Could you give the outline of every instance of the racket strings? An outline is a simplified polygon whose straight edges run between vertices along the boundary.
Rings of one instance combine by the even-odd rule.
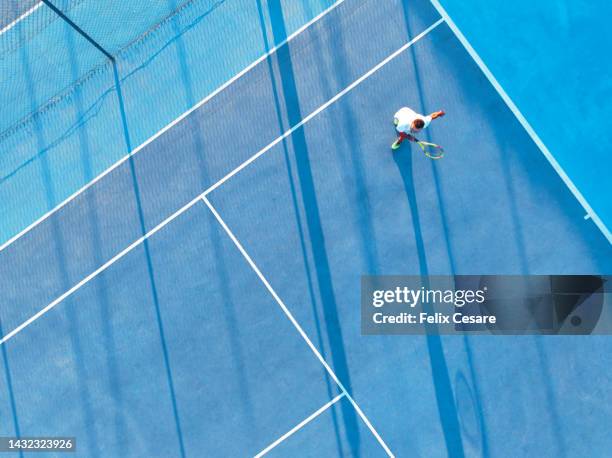
[[[441,159],[444,155],[444,149],[439,145],[427,142],[417,141],[418,144],[421,148],[426,156],[432,159]]]

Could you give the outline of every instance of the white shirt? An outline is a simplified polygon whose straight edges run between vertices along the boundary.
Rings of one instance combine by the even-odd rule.
[[[407,134],[415,134],[420,132],[428,126],[432,120],[431,116],[425,116],[417,113],[411,109],[407,107],[403,107],[395,113],[394,118],[398,120],[396,127],[398,132],[403,132]],[[411,127],[414,120],[419,119],[424,120],[424,127],[421,129],[415,130]]]

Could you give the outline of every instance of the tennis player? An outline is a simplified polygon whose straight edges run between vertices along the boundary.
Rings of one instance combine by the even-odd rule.
[[[426,116],[419,114],[407,107],[403,107],[395,113],[393,122],[399,134],[398,139],[390,146],[394,150],[399,148],[404,139],[408,139],[411,141],[416,141],[415,135],[417,134],[427,127],[428,127],[431,121],[439,117],[444,116],[444,111],[438,111]]]

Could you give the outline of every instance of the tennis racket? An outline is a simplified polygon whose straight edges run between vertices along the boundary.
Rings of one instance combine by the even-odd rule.
[[[421,148],[426,156],[432,159],[441,159],[444,155],[444,149],[439,145],[432,143],[417,140],[416,142]]]

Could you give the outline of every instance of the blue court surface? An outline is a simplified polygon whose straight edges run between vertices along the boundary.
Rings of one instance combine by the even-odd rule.
[[[0,436],[76,436],[77,453],[53,455],[93,457],[319,457],[608,456],[612,447],[609,428],[612,419],[610,354],[612,342],[608,336],[361,336],[360,281],[362,274],[612,274],[612,248],[605,230],[610,224],[609,161],[579,167],[536,134],[539,123],[513,105],[515,88],[504,89],[469,43],[451,13],[459,1],[401,0],[238,1],[134,2],[134,14],[155,27],[145,33],[133,25],[137,38],[107,9],[86,0],[58,2],[58,9],[116,57],[113,64],[65,22],[31,1],[13,16],[27,15],[2,34],[18,34],[14,45],[6,45],[1,63],[20,70],[1,76],[12,89],[1,98],[11,109],[1,115],[1,171],[0,326],[3,372],[0,382]],[[443,108],[447,115],[430,126],[427,139],[445,146],[445,158],[433,162],[408,142],[392,154],[394,112],[403,105],[425,114]],[[61,54],[44,79],[45,58],[53,62],[55,46]],[[39,28],[31,37],[25,34],[28,20]],[[594,177],[583,191],[580,185],[591,170]],[[170,3],[176,14],[167,16],[161,3]],[[585,220],[585,201],[592,211]]]

